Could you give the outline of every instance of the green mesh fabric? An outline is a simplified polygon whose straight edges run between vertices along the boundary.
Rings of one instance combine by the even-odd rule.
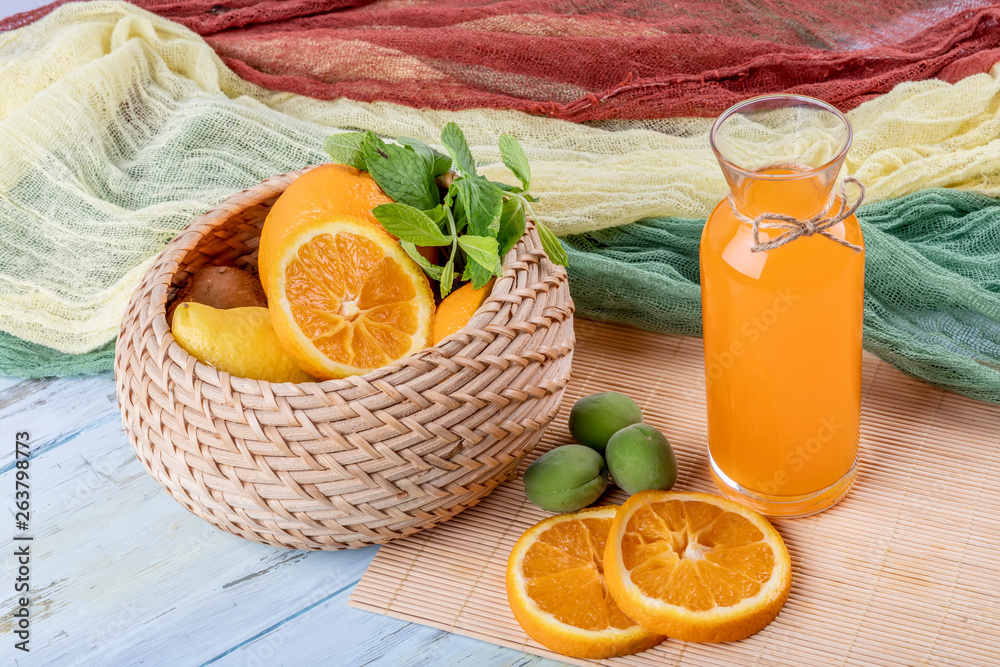
[[[968,192],[936,189],[864,206],[859,213],[865,232],[867,249],[866,282],[865,348],[889,363],[925,381],[979,399],[1000,403],[1000,200]],[[696,336],[701,332],[698,245],[704,221],[679,218],[654,218],[623,226],[564,238],[570,257],[571,290],[580,315],[600,320],[622,322],[652,330]],[[85,355],[68,355],[3,334],[0,338],[0,374],[26,376],[91,374],[112,368],[113,342]]]
[[[53,376],[66,377],[82,375],[92,375],[111,370],[113,366],[115,341],[110,341],[92,351],[82,354],[69,354],[20,339],[8,333],[0,331],[0,375],[33,378]]]
[[[593,319],[628,323],[644,329],[693,336],[701,336],[701,317],[698,251],[704,220],[663,217],[563,238],[569,257],[568,271],[577,314]]]
[[[866,239],[866,287],[864,337],[866,349],[900,369],[930,383],[982,400],[1000,403],[1000,200],[968,192],[934,189],[864,206],[859,212]],[[656,218],[625,226],[568,237],[572,293],[580,316],[628,323],[646,329],[689,335],[701,335],[698,245],[704,220]]]

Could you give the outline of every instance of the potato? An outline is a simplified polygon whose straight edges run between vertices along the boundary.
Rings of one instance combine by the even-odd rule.
[[[167,313],[168,322],[172,322],[173,313],[178,304],[185,302],[196,302],[218,309],[227,309],[252,306],[267,307],[267,299],[258,277],[248,270],[226,266],[205,266],[194,272],[176,295]]]

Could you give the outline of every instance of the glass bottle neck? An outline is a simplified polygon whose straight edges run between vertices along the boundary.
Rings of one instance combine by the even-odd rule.
[[[733,202],[741,214],[752,218],[764,213],[774,213],[793,216],[799,219],[809,219],[828,206],[840,165],[835,169],[801,171],[786,167],[773,167],[760,170],[753,175],[724,170],[731,189]]]

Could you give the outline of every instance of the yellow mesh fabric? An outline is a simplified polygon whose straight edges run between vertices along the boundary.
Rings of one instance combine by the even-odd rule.
[[[372,130],[387,137],[406,135],[434,143],[445,123],[455,120],[464,130],[483,172],[491,178],[511,179],[499,162],[496,138],[503,131],[519,137],[531,162],[538,215],[561,235],[615,226],[652,216],[705,217],[726,189],[706,138],[711,120],[687,118],[580,125],[513,112],[486,110],[453,112],[420,110],[384,103],[325,101],[265,91],[242,80],[225,67],[209,46],[191,31],[123,2],[69,3],[38,22],[0,36],[0,180],[0,331],[68,353],[84,353],[114,338],[130,294],[155,253],[191,219],[226,196],[272,175],[324,160],[320,141],[335,128]],[[1000,133],[998,69],[969,78],[953,86],[937,81],[907,83],[849,113],[856,132],[847,167],[868,185],[868,201],[892,198],[930,187],[958,187],[996,196],[1000,187]]]

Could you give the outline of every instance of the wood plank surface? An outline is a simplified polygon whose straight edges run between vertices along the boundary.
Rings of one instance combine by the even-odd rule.
[[[288,551],[251,543],[216,529],[184,510],[143,471],[123,432],[110,375],[86,378],[35,380],[0,378],[0,495],[4,500],[4,535],[0,664],[70,666],[331,665],[347,667],[354,665],[534,665],[555,664],[520,652],[347,607],[347,598],[378,548],[325,553]],[[11,537],[14,533],[14,433],[26,430],[32,435],[30,533],[32,537],[30,653],[15,650],[11,616],[16,600],[12,580],[15,567]]]

